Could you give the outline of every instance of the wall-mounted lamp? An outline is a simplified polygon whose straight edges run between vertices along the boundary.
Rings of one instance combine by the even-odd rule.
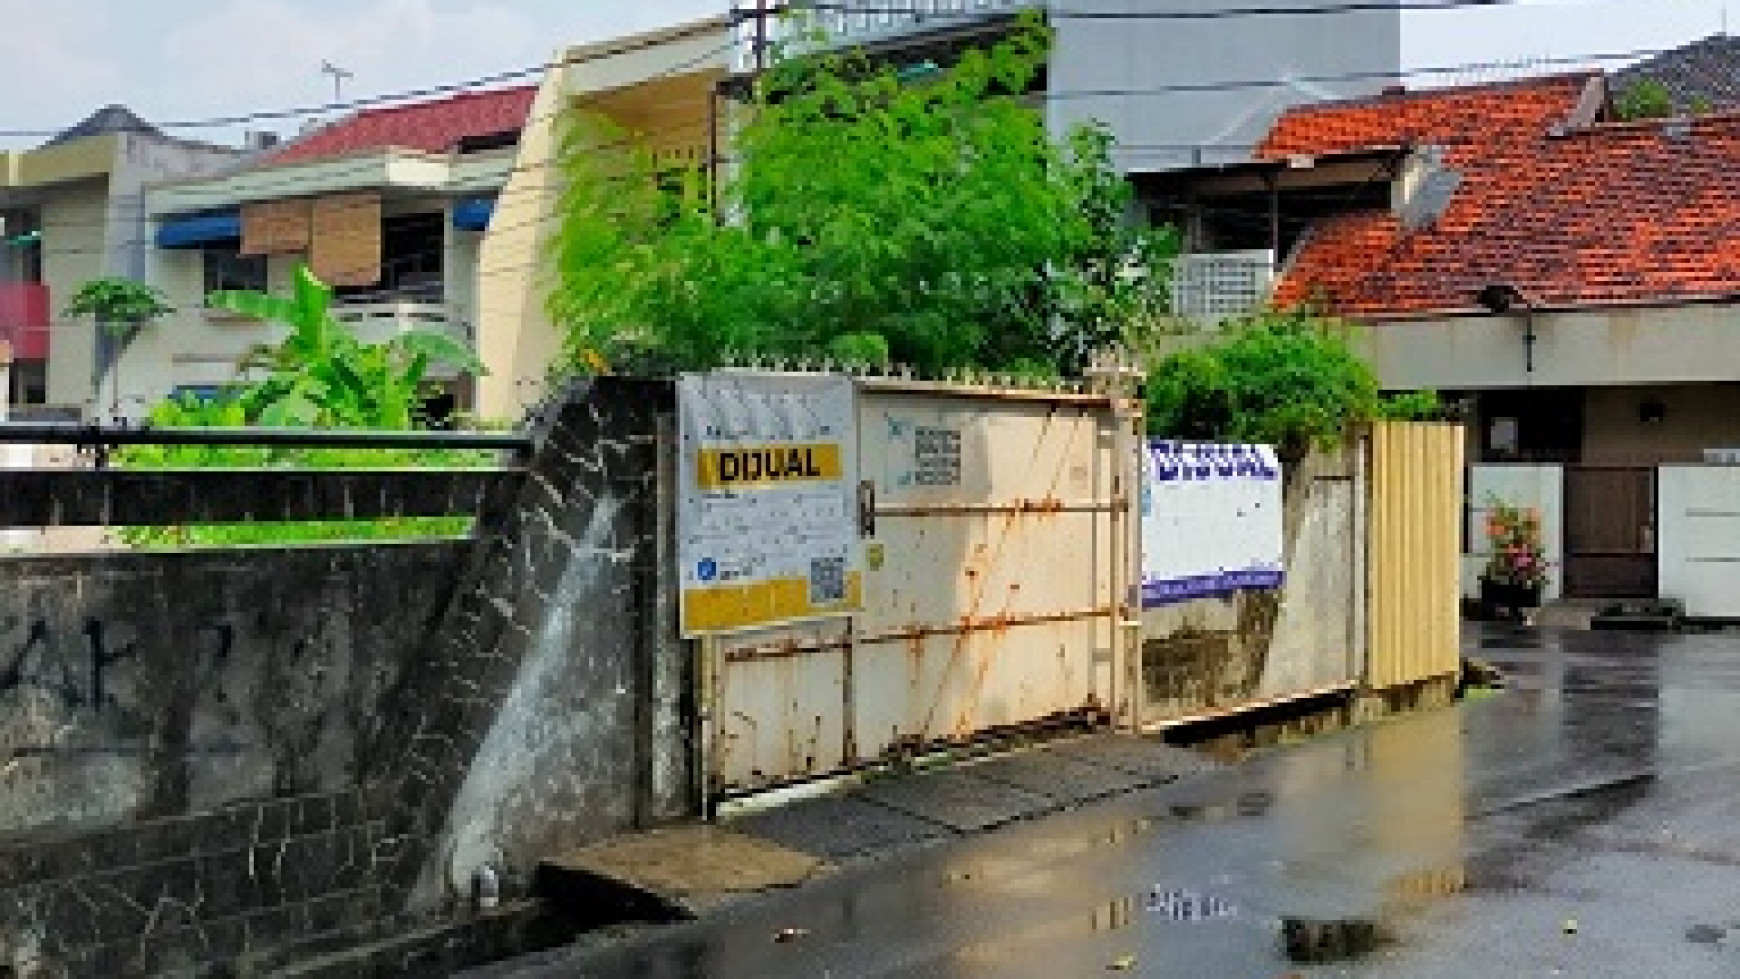
[[[1521,309],[1524,322],[1525,362],[1527,374],[1533,373],[1536,336],[1534,318],[1539,305],[1517,286],[1505,281],[1484,285],[1476,295],[1477,302],[1494,315],[1504,315]]]

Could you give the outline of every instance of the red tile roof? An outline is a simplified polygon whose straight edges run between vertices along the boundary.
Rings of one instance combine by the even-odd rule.
[[[324,127],[270,155],[264,162],[268,167],[389,148],[401,148],[433,153],[448,153],[465,140],[522,130],[537,92],[535,85],[487,91],[467,92],[443,99],[361,111]]]
[[[1494,87],[1405,100],[1388,123],[1364,106],[1338,113],[1334,105],[1293,113],[1279,123],[1265,149],[1271,154],[1339,147],[1351,139],[1447,143],[1447,163],[1464,181],[1435,225],[1408,232],[1389,211],[1347,214],[1319,223],[1297,251],[1275,298],[1281,306],[1316,299],[1336,314],[1364,318],[1476,308],[1475,294],[1486,284],[1508,281],[1548,306],[1569,306],[1709,297],[1740,291],[1740,115],[1706,116],[1677,131],[1667,122],[1600,124],[1555,136],[1550,130],[1574,96],[1564,83],[1548,82],[1535,86]]]
[[[1273,159],[1302,154],[1315,155],[1362,148],[1428,143],[1467,148],[1498,141],[1508,135],[1540,137],[1555,123],[1563,122],[1571,115],[1594,73],[1578,73],[1457,88],[1393,93],[1366,99],[1298,106],[1283,114],[1258,150],[1258,157]]]

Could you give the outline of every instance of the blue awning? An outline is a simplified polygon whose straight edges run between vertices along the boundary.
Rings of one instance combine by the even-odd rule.
[[[476,197],[458,200],[454,203],[452,220],[454,227],[464,230],[484,231],[488,229],[496,202],[494,197]]]
[[[233,211],[213,214],[167,219],[160,225],[157,235],[157,246],[165,249],[198,248],[213,244],[238,241],[242,238],[242,227],[239,212]]]

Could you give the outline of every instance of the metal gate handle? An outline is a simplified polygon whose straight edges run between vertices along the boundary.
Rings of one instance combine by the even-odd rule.
[[[876,492],[874,480],[862,480],[858,489],[859,531],[861,538],[872,538],[876,536]]]

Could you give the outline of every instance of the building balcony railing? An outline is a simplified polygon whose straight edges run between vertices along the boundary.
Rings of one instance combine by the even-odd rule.
[[[49,288],[44,282],[0,282],[0,340],[8,344],[15,360],[48,360],[51,343],[50,337],[52,305]]]
[[[1270,297],[1276,274],[1274,252],[1266,250],[1186,254],[1175,259],[1171,294],[1174,314],[1207,329],[1218,328],[1224,321],[1251,313],[1263,307]]]
[[[1043,6],[1043,0],[829,0],[776,0],[767,4],[766,16],[748,15],[739,26],[742,70],[755,69],[757,40],[806,47],[808,36],[817,33],[826,38],[825,45],[865,44],[970,24],[983,18],[1014,13],[1024,9]]]
[[[372,299],[365,301],[340,301],[333,309],[334,318],[352,329],[359,340],[372,344],[385,342],[395,336],[412,330],[443,333],[469,348],[476,348],[470,324],[456,313],[455,309],[440,301],[429,301],[407,298]],[[452,365],[431,365],[431,376],[452,376]]]

